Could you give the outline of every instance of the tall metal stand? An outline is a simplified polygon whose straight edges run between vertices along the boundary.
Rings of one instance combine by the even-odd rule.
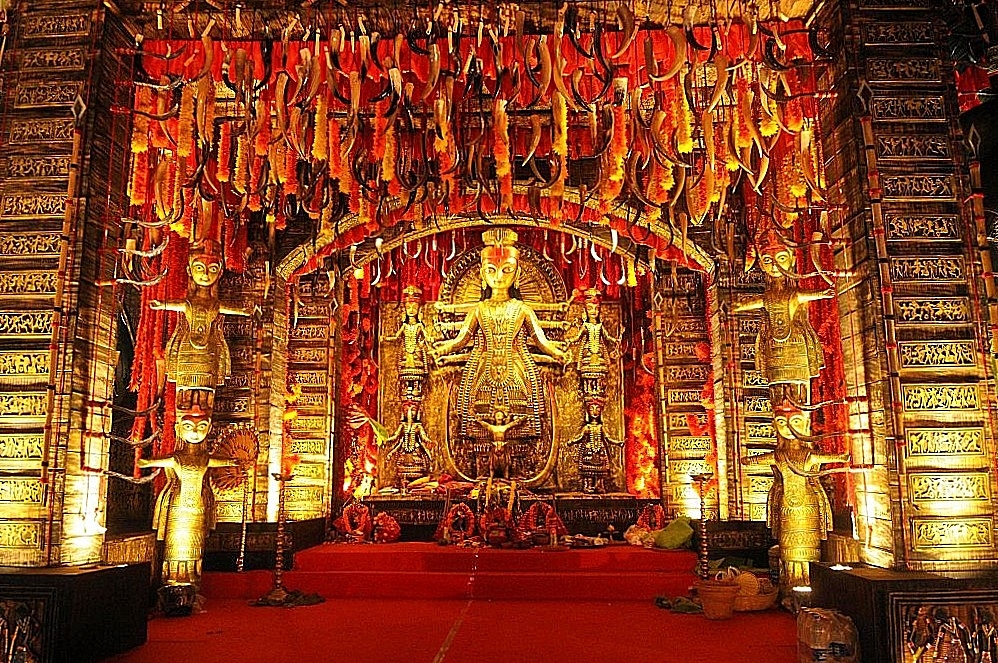
[[[278,501],[278,514],[275,547],[275,565],[273,577],[273,586],[269,593],[259,599],[256,603],[260,605],[283,606],[287,601],[290,593],[286,590],[283,584],[283,573],[285,546],[285,526],[286,522],[285,507],[285,484],[293,478],[293,474],[272,473],[273,477],[279,482]]]
[[[705,501],[705,491],[706,483],[710,481],[713,475],[710,471],[705,473],[691,474],[691,478],[697,485],[699,500],[700,514],[698,530],[699,538],[698,555],[697,576],[703,580],[707,580],[709,576],[707,528],[707,517]]]

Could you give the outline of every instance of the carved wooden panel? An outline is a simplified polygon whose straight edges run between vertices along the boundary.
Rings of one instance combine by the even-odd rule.
[[[897,211],[889,211],[884,214],[884,221],[887,232],[887,238],[891,240],[925,241],[954,240],[961,238],[961,224],[957,214],[932,214],[908,213]]]
[[[904,384],[902,388],[902,402],[905,412],[965,411],[980,410],[980,397],[977,385],[959,384]]]
[[[874,121],[914,121],[943,122],[947,121],[946,105],[942,95],[893,95],[891,96],[876,96],[872,99],[871,112]]]
[[[899,343],[899,354],[902,368],[916,369],[972,367],[976,365],[977,352],[975,341],[904,341]]]
[[[903,325],[971,324],[972,320],[972,313],[969,299],[964,297],[912,297],[894,299],[897,323]]]
[[[72,118],[19,118],[11,120],[9,135],[9,142],[13,145],[31,145],[39,143],[54,143],[71,142],[73,138],[74,124]]]
[[[913,547],[917,549],[930,550],[936,548],[989,548],[993,546],[993,521],[988,516],[979,518],[951,518],[941,519],[913,518],[911,524]]]
[[[964,256],[907,256],[905,257],[892,257],[890,262],[891,272],[891,277],[896,283],[911,282],[925,282],[936,283],[943,282],[962,283],[965,279]]]
[[[932,23],[927,21],[898,21],[896,22],[875,22],[865,23],[862,30],[864,43],[868,46],[907,46],[929,44],[934,44],[935,38],[935,31]]]
[[[957,191],[955,179],[952,174],[918,174],[884,174],[881,179],[884,200],[891,201],[956,201]]]
[[[85,68],[87,61],[87,52],[83,46],[64,46],[58,47],[54,47],[25,49],[21,51],[21,71],[34,73],[64,71],[80,71]]]
[[[43,108],[70,107],[81,93],[84,83],[80,81],[63,81],[59,82],[47,81],[35,81],[21,80],[15,89],[14,108],[22,109],[31,108]]]
[[[911,57],[907,58],[889,58],[873,57],[866,59],[867,77],[870,83],[893,84],[932,83],[941,82],[941,61],[936,58]]]
[[[904,134],[880,134],[875,137],[875,147],[878,160],[888,162],[920,162],[926,160],[945,160],[951,158],[950,140],[945,134],[916,134],[906,133]]]
[[[88,35],[91,28],[91,15],[87,12],[66,12],[57,14],[46,14],[28,13],[20,20],[21,27],[20,36],[22,40],[37,40],[64,37],[80,37]]]

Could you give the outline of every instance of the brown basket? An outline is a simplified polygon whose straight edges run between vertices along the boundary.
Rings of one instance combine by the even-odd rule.
[[[729,619],[732,615],[736,596],[739,590],[739,585],[733,581],[704,580],[697,583],[697,591],[703,608],[704,614],[708,619],[717,620]]]
[[[775,587],[772,591],[766,593],[750,595],[737,595],[734,601],[734,611],[756,611],[767,610],[775,605],[779,592]]]

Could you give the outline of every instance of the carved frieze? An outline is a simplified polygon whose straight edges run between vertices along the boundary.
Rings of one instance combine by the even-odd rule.
[[[709,451],[711,447],[711,438],[708,436],[669,436],[669,457],[684,457],[692,455],[701,457]]]
[[[0,353],[0,384],[21,384],[48,380],[50,369],[50,353],[46,351],[5,351]]]
[[[752,521],[767,521],[767,503],[754,503],[746,505],[748,507],[749,519]]]
[[[956,201],[957,193],[956,183],[952,174],[933,174],[915,173],[917,174],[882,175],[881,183],[885,200],[908,201]]]
[[[11,121],[8,141],[13,145],[27,145],[41,143],[54,143],[71,142],[73,138],[74,123],[72,118],[56,118],[50,119],[29,118],[25,119],[15,119]]]
[[[51,295],[55,293],[57,282],[57,274],[53,271],[29,271],[25,272],[0,272],[0,296]]]
[[[39,478],[33,477],[11,477],[9,478],[0,478],[0,503],[32,505],[40,505],[43,500],[44,488]]]
[[[894,300],[897,320],[897,324],[967,324],[972,322],[970,302],[968,298],[955,297],[953,298],[898,298]]]
[[[758,333],[762,318],[756,317],[754,318],[743,318],[739,319],[738,326],[739,333],[744,334],[749,334],[754,335]]]
[[[773,476],[751,475],[748,477],[749,481],[749,493],[758,493],[767,494],[772,486],[774,481]]]
[[[866,63],[867,79],[872,83],[906,84],[915,83],[941,83],[941,60],[934,58],[908,57],[910,58],[867,58]]]
[[[328,336],[329,326],[326,324],[300,324],[291,328],[290,333],[290,338],[296,340],[325,340]]]
[[[288,350],[288,361],[292,363],[317,363],[326,364],[328,360],[328,350],[325,348],[306,348],[293,348]]]
[[[17,393],[0,393],[0,418],[19,418],[44,419],[47,412],[47,400],[45,392],[21,392]]]
[[[670,389],[668,392],[668,405],[684,405],[695,404],[699,405],[701,402],[701,389]]]
[[[247,373],[235,373],[227,378],[224,385],[229,388],[248,388],[252,386],[251,384],[252,376]]]
[[[754,361],[756,356],[756,345],[753,343],[739,346],[739,354],[741,361]]]
[[[936,501],[990,501],[989,475],[985,472],[949,473],[940,473],[912,473],[908,475],[909,481],[909,497],[913,502]]]
[[[674,342],[663,344],[663,350],[665,357],[670,359],[687,358],[696,358],[695,346],[696,344],[692,342]]]
[[[300,410],[306,408],[326,410],[328,398],[325,393],[302,393],[296,402],[297,409]]]
[[[911,412],[924,412],[954,410],[961,410],[966,411],[979,409],[980,405],[979,392],[976,385],[918,384],[902,385],[902,401],[904,410]]]
[[[875,144],[878,159],[887,161],[939,159],[949,159],[951,155],[949,138],[943,134],[882,134],[876,136]]]
[[[23,219],[45,217],[63,217],[65,213],[66,198],[65,194],[52,194],[30,193],[28,194],[5,194],[0,205],[0,217],[7,219],[19,218]]]
[[[326,478],[325,463],[314,463],[302,462],[295,466],[295,477],[302,479],[311,479],[322,480]]]
[[[750,370],[743,372],[743,386],[748,388],[755,387],[764,387],[768,385],[768,383],[762,371]]]
[[[37,549],[41,547],[42,541],[42,522],[1,522],[0,527],[0,548],[12,548]]]
[[[949,548],[958,547],[991,547],[993,542],[993,524],[990,518],[959,518],[931,519],[913,518],[911,522],[914,548],[921,549],[945,547]]]
[[[327,417],[315,416],[297,416],[291,423],[291,430],[293,433],[326,432]]]
[[[861,0],[860,5],[860,9],[883,10],[917,10],[926,9],[931,7],[930,0]]]
[[[713,465],[703,460],[678,460],[669,462],[669,475],[677,479],[683,476],[715,472]]]
[[[224,323],[224,332],[227,338],[236,338],[234,337],[248,338],[252,336],[252,322],[241,318],[227,318]]]
[[[897,282],[962,282],[964,278],[964,258],[960,256],[911,256],[909,257],[897,257],[891,258],[891,278]]]
[[[325,371],[297,371],[292,373],[292,379],[294,383],[304,387],[311,386],[326,386],[329,374]]]
[[[902,368],[926,368],[971,367],[976,365],[976,350],[974,341],[958,340],[960,341],[904,341],[899,343],[899,354]]]
[[[67,13],[41,15],[33,13],[28,13],[21,18],[21,38],[25,40],[47,39],[57,37],[77,37],[89,35],[91,27],[91,17],[89,13],[81,13],[65,12]]]
[[[707,425],[708,419],[707,413],[703,412],[675,412],[669,413],[667,423],[669,430],[686,430],[690,428],[691,421],[697,428],[701,429]]]
[[[935,34],[932,23],[920,21],[893,21],[889,22],[870,22],[863,25],[864,44],[869,45],[893,45],[902,46],[928,44],[934,44]]]
[[[215,402],[215,411],[221,414],[241,414],[249,412],[250,401],[250,397],[238,397],[234,398],[226,397],[224,398],[217,398]]]
[[[25,49],[21,51],[21,71],[30,72],[55,71],[74,71],[83,70],[87,62],[86,49],[81,46],[59,46],[61,47]]]
[[[872,119],[876,121],[946,121],[947,117],[944,98],[940,95],[929,95],[925,96],[892,96],[874,97],[871,104]]]
[[[670,366],[667,369],[667,382],[704,382],[708,377],[710,370],[710,366],[699,364],[692,364],[688,365]]]
[[[694,318],[688,317],[677,318],[675,325],[675,333],[688,336],[693,335],[706,335],[707,329],[706,320],[698,317]]]
[[[70,157],[66,155],[51,156],[47,155],[12,155],[7,161],[7,174],[9,178],[24,179],[38,179],[67,177],[69,173]]]
[[[775,428],[771,422],[746,422],[746,431],[749,438],[754,440],[761,439],[769,440],[777,438]]]
[[[326,440],[322,439],[296,438],[291,438],[289,446],[291,454],[306,455],[322,455],[326,453]]]
[[[764,396],[746,396],[744,399],[744,410],[746,415],[761,414],[772,414],[772,406],[769,398]]]
[[[328,318],[330,314],[329,305],[324,303],[300,303],[298,310],[298,315],[299,319],[304,318]]]
[[[21,233],[17,234],[0,234],[0,258],[9,257],[54,257],[59,255],[61,238],[58,233]]]
[[[916,214],[895,212],[885,213],[884,218],[888,239],[897,240],[924,240],[957,239],[961,237],[959,218],[956,214]]]
[[[14,108],[23,108],[70,107],[82,92],[83,82],[77,81],[62,81],[56,82],[50,81],[20,80],[15,91]]]
[[[909,428],[905,431],[908,455],[912,457],[925,456],[973,455],[984,455],[984,431],[980,428],[948,428]]]
[[[41,461],[44,439],[43,433],[28,433],[26,434],[0,434],[0,461]]]
[[[322,489],[317,487],[305,486],[292,486],[285,487],[285,499],[289,509],[294,510],[300,510],[304,506],[310,508],[321,506],[322,500]]]

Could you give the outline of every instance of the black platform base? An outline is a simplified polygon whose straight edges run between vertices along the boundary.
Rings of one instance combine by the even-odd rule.
[[[0,567],[0,614],[9,626],[7,638],[0,645],[0,661],[36,660],[40,663],[88,663],[102,660],[145,643],[147,638],[147,617],[149,610],[150,564],[139,564],[92,568],[66,567],[39,569]],[[9,638],[15,634],[14,624],[21,625],[12,643]]]
[[[235,571],[240,547],[242,527],[241,523],[219,523],[207,539],[203,565],[204,571]],[[244,563],[244,570],[273,569],[275,562],[276,536],[277,524],[272,522],[266,523],[251,523],[247,524],[246,553]],[[307,520],[287,522],[285,530],[287,537],[284,568],[289,569],[293,568],[294,552],[324,543],[326,536],[326,521],[323,517]]]

